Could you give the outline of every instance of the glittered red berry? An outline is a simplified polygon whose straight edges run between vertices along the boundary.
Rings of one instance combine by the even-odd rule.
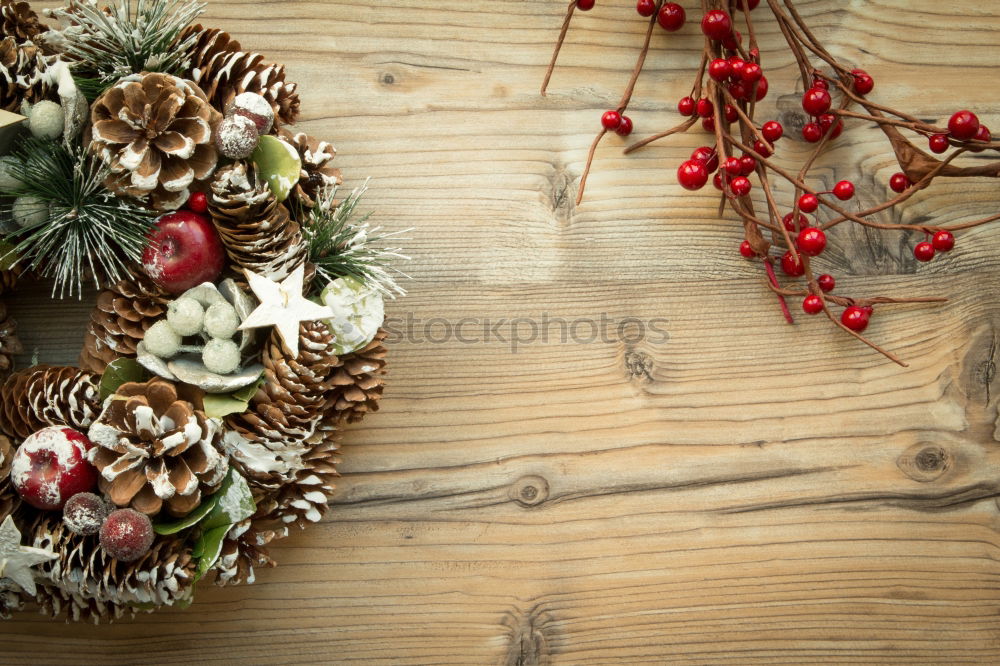
[[[795,231],[795,226],[793,220],[792,213],[790,212],[783,217],[783,225],[786,230],[791,231]],[[807,227],[809,223],[808,218],[804,215],[801,212],[798,217],[798,228],[803,229]]]
[[[806,213],[811,213],[818,209],[819,205],[819,200],[817,196],[813,194],[807,193],[799,197],[798,206],[800,210]]]
[[[817,277],[817,281],[818,285],[822,291],[827,293],[832,291],[835,287],[835,278],[829,274],[823,274]]]
[[[576,7],[582,11],[588,11],[595,6],[595,0],[576,0]]]
[[[707,146],[702,146],[694,150],[690,157],[691,160],[698,161],[704,164],[709,173],[715,172],[719,166],[719,161],[717,153],[714,148]]]
[[[702,118],[701,123],[702,127],[705,131],[710,133],[714,133],[715,129],[715,121],[713,117],[705,117],[707,118]]]
[[[766,76],[762,76],[760,80],[757,83],[756,87],[755,100],[759,101],[763,100],[766,96],[769,88],[767,78]]]
[[[729,78],[732,73],[732,66],[729,60],[722,58],[712,59],[708,66],[708,73],[711,78],[721,82]]]
[[[728,157],[723,163],[723,167],[730,176],[737,176],[742,175],[741,158],[733,157]]]
[[[208,202],[206,194],[203,192],[193,192],[190,196],[186,204],[186,207],[193,212],[198,213],[205,213],[208,208]]]
[[[766,122],[762,125],[761,132],[765,139],[773,144],[776,141],[780,139],[783,135],[783,127],[779,122],[771,120]]]
[[[758,139],[754,143],[754,151],[762,156],[762,157],[767,158],[771,156],[772,152],[770,148],[762,141]]]
[[[860,333],[866,329],[869,323],[871,313],[868,309],[857,306],[848,306],[843,312],[841,316],[841,323],[850,330]]]
[[[830,93],[826,89],[813,87],[806,91],[802,98],[802,107],[806,113],[812,116],[818,116],[824,113],[830,108],[831,102],[831,98]]]
[[[745,258],[752,258],[756,256],[756,254],[747,240],[744,240],[740,245],[739,250],[741,255]]]
[[[741,171],[740,175],[747,176],[755,172],[757,164],[757,162],[755,158],[749,155],[744,155],[740,157]]]
[[[855,193],[855,187],[851,181],[844,180],[838,182],[833,189],[833,194],[839,199],[843,201],[851,199]]]
[[[933,134],[928,139],[929,147],[932,152],[939,154],[945,152],[950,145],[946,134]]]
[[[803,311],[809,314],[817,314],[823,311],[823,300],[820,296],[813,294],[809,294],[803,299],[802,306]]]
[[[696,111],[699,117],[705,118],[712,117],[714,113],[714,104],[708,98],[703,98],[698,100],[696,107]]]
[[[601,123],[604,129],[611,131],[615,131],[621,122],[621,115],[618,111],[612,110],[608,110],[601,116]]]
[[[752,187],[750,180],[742,175],[733,179],[730,184],[730,188],[735,196],[745,196],[751,191]]]
[[[676,3],[670,2],[662,6],[657,16],[657,21],[661,27],[669,32],[673,32],[678,30],[684,25],[686,17],[684,9]]]
[[[636,8],[639,15],[645,17],[650,17],[656,12],[656,4],[655,0],[638,0]]]
[[[794,257],[791,251],[786,251],[781,258],[780,264],[783,272],[788,276],[797,277],[803,275],[805,272],[805,268],[801,258],[797,259]]]
[[[959,140],[967,140],[973,138],[978,130],[980,124],[976,115],[967,110],[960,110],[952,115],[948,123],[949,132],[951,136]]]
[[[729,14],[723,10],[715,9],[707,12],[702,19],[701,24],[702,32],[711,39],[718,41],[724,40],[732,31],[732,22]]]
[[[677,106],[678,112],[683,116],[691,116],[695,114],[696,104],[692,97],[688,96],[680,99]]]
[[[900,172],[896,172],[890,177],[889,182],[890,189],[898,193],[902,193],[912,184],[904,173]]]
[[[678,183],[687,190],[698,190],[706,184],[709,173],[704,163],[694,160],[689,160],[682,163],[679,167],[677,173]]]
[[[855,92],[859,95],[865,95],[871,92],[874,87],[874,80],[868,73],[861,69],[853,69],[851,73],[853,77],[853,87]]]
[[[819,124],[814,122],[810,122],[805,124],[802,129],[802,135],[804,140],[811,143],[815,143],[821,140],[823,135],[823,131]]]
[[[137,560],[149,551],[154,539],[154,534],[151,522],[148,516],[132,509],[118,509],[111,513],[104,522],[100,529],[100,544],[102,549],[113,558],[123,562],[131,562]]]
[[[621,120],[618,126],[615,130],[616,133],[621,136],[628,136],[633,130],[633,124],[630,118],[627,116],[622,115]]]
[[[817,228],[805,228],[800,231],[797,238],[797,246],[800,252],[808,256],[817,256],[822,252],[826,245],[827,240],[824,232]]]
[[[923,241],[915,245],[913,250],[915,258],[919,261],[924,262],[930,261],[935,256],[935,248],[931,242]]]
[[[955,237],[950,231],[944,230],[940,230],[935,233],[932,238],[932,244],[935,250],[945,252],[949,251],[954,248],[955,241]]]
[[[750,62],[746,64],[742,70],[740,76],[743,81],[749,84],[753,84],[760,80],[763,72],[759,64]]]

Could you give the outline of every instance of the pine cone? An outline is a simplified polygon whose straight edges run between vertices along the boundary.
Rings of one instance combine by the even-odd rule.
[[[209,211],[225,247],[234,271],[241,276],[245,268],[278,280],[283,279],[306,260],[308,249],[302,237],[299,225],[290,217],[288,209],[274,199],[266,183],[260,176],[252,163],[236,162],[220,170],[212,181]]]
[[[6,304],[0,301],[0,381],[4,380],[12,372],[14,365],[13,356],[23,352],[23,347],[16,333],[17,327],[16,321],[8,316]]]
[[[204,28],[198,24],[185,29],[178,37],[178,44],[196,35],[196,42],[190,50],[190,66],[183,76],[197,83],[205,92],[213,106],[223,112],[236,96],[245,92],[259,93],[269,102],[275,112],[275,126],[294,123],[298,115],[300,102],[296,90],[297,84],[285,82],[285,69],[283,65],[265,63],[262,55],[243,52],[240,43],[231,39],[229,34],[221,30]]]
[[[255,580],[254,568],[273,567],[277,564],[270,556],[264,546],[277,535],[256,531],[252,517],[233,526],[224,540],[220,556],[214,568],[217,572],[215,583],[221,586],[239,584],[252,584]]]
[[[32,103],[49,97],[54,91],[44,73],[47,68],[47,60],[39,48],[29,43],[19,46],[15,37],[9,36],[0,41],[0,108],[15,112],[19,111],[23,100]]]
[[[383,391],[387,351],[383,344],[388,332],[381,328],[371,342],[363,348],[341,357],[341,366],[331,382],[336,388],[332,407],[339,422],[358,422],[369,412],[377,411]]]
[[[36,601],[46,615],[57,616],[65,609],[70,620],[119,618],[127,612],[134,614],[138,607],[171,605],[190,596],[197,562],[191,555],[190,545],[186,543],[186,535],[157,536],[149,552],[134,562],[119,562],[100,548],[98,536],[80,536],[67,529],[58,514],[42,513],[30,530],[33,547],[49,549],[59,554],[59,558],[38,566],[40,577]]]
[[[291,193],[306,209],[311,209],[316,205],[318,197],[326,190],[342,183],[341,171],[330,164],[336,153],[336,149],[328,142],[319,140],[302,133],[293,134],[282,129],[280,136],[294,146],[299,155],[302,164],[299,181]]]
[[[118,358],[136,356],[136,345],[143,339],[146,330],[166,312],[169,296],[146,277],[137,275],[130,280],[124,280],[99,293],[84,339],[84,343],[78,362],[81,367],[102,373],[107,365]]]
[[[20,440],[47,426],[66,426],[79,430],[86,430],[100,412],[99,388],[100,374],[72,367],[40,365],[12,373],[0,388],[0,430],[9,437]]]
[[[18,45],[30,41],[34,42],[36,37],[47,29],[39,21],[37,14],[32,10],[27,2],[19,2],[15,0],[0,0],[0,20],[2,20],[2,36],[7,37],[13,37]]]
[[[0,523],[20,506],[20,495],[16,492],[10,479],[10,469],[12,464],[15,447],[8,437],[0,435]]]
[[[335,466],[341,461],[337,455],[342,434],[332,419],[320,426],[310,441],[316,442],[303,458],[303,468],[297,471],[293,480],[281,488],[278,494],[275,508],[266,516],[285,526],[286,533],[289,526],[297,526],[304,529],[309,523],[318,523],[327,512],[329,507],[327,503],[335,488],[335,481],[339,474]]]
[[[202,409],[202,395],[190,389],[181,396],[178,391],[192,388],[184,385],[178,386],[158,377],[146,382],[130,382],[122,385],[89,430],[89,437],[95,445],[88,453],[89,460],[100,472],[99,486],[118,507],[129,506],[148,515],[156,515],[163,507],[172,516],[184,516],[199,505],[203,496],[216,492],[228,471],[228,459],[215,448],[220,434],[218,421],[206,417]]]
[[[147,73],[125,77],[95,101],[91,114],[93,124],[91,150],[109,164],[111,172],[104,184],[115,193],[149,201],[154,209],[174,210],[187,201],[192,183],[207,179],[215,169],[218,157],[212,136],[215,127],[221,120],[221,114],[210,106],[204,92],[198,86],[171,75],[159,73]]]
[[[0,295],[8,294],[14,291],[17,283],[22,274],[22,270],[18,267],[7,269],[0,269]]]

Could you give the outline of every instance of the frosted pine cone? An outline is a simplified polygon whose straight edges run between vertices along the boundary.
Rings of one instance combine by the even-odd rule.
[[[15,37],[9,36],[0,40],[0,108],[9,111],[19,112],[23,100],[32,103],[48,97],[50,92],[54,92],[47,77],[44,76],[48,61],[39,48],[31,44],[19,45]]]
[[[177,386],[158,377],[146,382],[124,383],[106,404],[104,411],[90,428],[88,435],[95,445],[87,455],[100,473],[99,486],[118,507],[129,506],[148,515],[155,515],[163,509],[173,516],[184,516],[200,504],[203,496],[216,492],[228,471],[228,458],[215,447],[220,435],[219,422],[204,415],[200,394],[179,395]]]
[[[165,313],[169,297],[145,276],[134,276],[133,279],[121,281],[99,293],[91,316],[78,363],[81,367],[102,373],[107,365],[118,358],[135,356],[137,344],[142,340],[146,330]]]
[[[191,184],[208,178],[215,169],[218,157],[211,135],[223,116],[209,104],[205,94],[197,85],[168,74],[148,73],[125,77],[96,100],[92,108],[93,134],[91,149],[110,165],[111,173],[104,184],[118,194],[148,200],[155,209],[172,211],[187,201]]]
[[[340,170],[329,164],[336,155],[336,149],[328,142],[316,139],[304,133],[292,133],[282,130],[279,135],[295,148],[299,155],[301,162],[300,180],[292,191],[292,196],[307,209],[313,208],[324,191],[343,183]]]
[[[22,439],[47,426],[66,426],[79,430],[86,430],[100,412],[99,389],[100,375],[73,367],[40,365],[13,373],[0,388],[0,431],[13,438]]]

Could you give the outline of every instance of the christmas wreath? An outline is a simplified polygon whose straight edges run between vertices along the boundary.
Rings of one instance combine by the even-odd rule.
[[[119,0],[108,7],[84,0],[44,13],[53,23],[47,27],[24,1],[0,0],[3,36],[0,48],[0,293],[11,291],[26,277],[49,278],[55,294],[83,296],[85,282],[99,288],[77,367],[36,366],[14,371],[13,358],[21,349],[14,322],[0,309],[0,615],[34,603],[46,614],[97,620],[191,601],[196,581],[207,576],[222,585],[253,582],[255,567],[273,566],[266,544],[323,517],[335,481],[338,445],[344,426],[377,409],[385,370],[384,297],[400,293],[390,261],[401,254],[356,211],[364,186],[339,200],[333,146],[290,128],[300,111],[296,85],[285,80],[285,68],[245,50],[225,32],[195,24],[203,5],[162,0]]]

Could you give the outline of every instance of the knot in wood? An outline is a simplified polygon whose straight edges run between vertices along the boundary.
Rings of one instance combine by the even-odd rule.
[[[395,82],[395,78],[392,73],[386,72],[381,75],[380,78],[381,83],[385,85],[393,85]]]
[[[512,485],[510,493],[512,499],[522,506],[529,507],[537,506],[546,500],[549,495],[549,487],[547,482],[544,478],[534,475],[529,475],[520,478]]]
[[[653,361],[645,352],[635,351],[630,351],[625,354],[625,367],[630,379],[644,379],[652,382]]]
[[[897,462],[898,467],[910,478],[919,482],[928,482],[936,480],[952,467],[953,461],[951,454],[941,446],[929,444],[919,443],[908,448],[900,457]]]

